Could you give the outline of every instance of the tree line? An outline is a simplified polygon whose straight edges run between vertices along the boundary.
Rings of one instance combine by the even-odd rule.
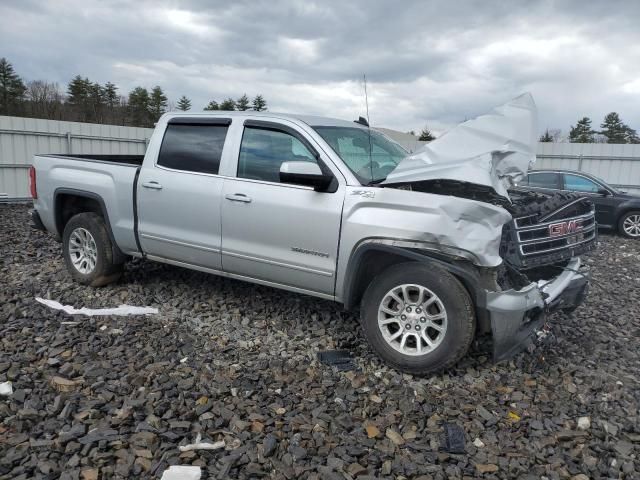
[[[592,126],[592,120],[588,117],[584,117],[577,121],[576,125],[570,127],[570,131],[568,137],[569,143],[599,143],[622,144],[636,144],[640,143],[640,138],[635,130],[623,122],[617,112],[611,112],[606,115],[600,125],[601,130],[595,130]],[[547,129],[543,135],[539,139],[540,142],[559,142],[563,140],[563,136],[561,130],[557,129]]]
[[[125,96],[120,94],[116,85],[110,82],[100,84],[80,75],[75,76],[68,84],[64,93],[58,84],[42,80],[24,81],[15,71],[11,63],[5,58],[0,58],[0,115],[10,115],[59,120],[145,127],[152,127],[165,112],[173,110],[173,106],[160,86],[156,86],[149,90],[141,86],[136,87]],[[263,96],[258,94],[251,100],[244,94],[236,100],[229,98],[219,103],[212,99],[203,109],[228,111],[233,110],[245,111],[249,110],[262,111],[267,110],[267,103]],[[176,103],[174,108],[183,112],[192,109],[192,101],[183,94]]]

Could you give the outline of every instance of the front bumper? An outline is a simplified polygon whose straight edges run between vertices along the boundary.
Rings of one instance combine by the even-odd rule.
[[[573,258],[562,273],[548,282],[543,281],[533,283],[518,291],[512,290],[497,292],[487,292],[486,305],[489,314],[493,339],[494,361],[500,361],[510,358],[535,343],[549,313],[559,310],[572,310],[581,304],[586,297],[589,286],[589,272],[587,267],[582,265],[579,258]]]

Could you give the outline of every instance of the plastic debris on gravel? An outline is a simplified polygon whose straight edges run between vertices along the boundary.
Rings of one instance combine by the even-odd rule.
[[[139,315],[158,314],[158,308],[148,307],[141,307],[126,305],[122,305],[112,308],[105,308],[95,309],[84,307],[78,309],[69,305],[63,305],[56,301],[36,297],[35,300],[40,303],[53,309],[62,311],[68,314],[73,315],[98,316],[118,316]]]

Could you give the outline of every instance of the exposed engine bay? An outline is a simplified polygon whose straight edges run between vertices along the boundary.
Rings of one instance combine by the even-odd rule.
[[[561,192],[552,195],[521,190],[514,188],[509,190],[510,200],[497,194],[489,187],[472,183],[449,180],[428,180],[417,182],[395,185],[399,189],[451,196],[489,203],[503,208],[511,214],[512,220],[503,226],[499,252],[504,263],[498,268],[497,283],[503,289],[518,289],[538,280],[556,276],[566,267],[570,259],[594,249],[597,234],[592,201],[573,193]]]

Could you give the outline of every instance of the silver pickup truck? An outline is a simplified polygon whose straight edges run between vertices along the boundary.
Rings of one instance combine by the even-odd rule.
[[[590,202],[570,195],[548,196],[505,189],[503,181],[519,170],[519,160],[535,161],[527,143],[518,139],[518,121],[530,139],[531,101],[520,97],[496,112],[460,125],[413,156],[365,123],[314,117],[252,112],[168,113],[159,120],[144,156],[35,155],[30,175],[34,200],[33,225],[51,232],[63,245],[63,256],[71,276],[78,282],[97,287],[118,280],[128,258],[139,257],[333,300],[350,309],[359,309],[364,334],[375,352],[391,366],[415,374],[426,374],[452,366],[465,355],[476,335],[491,335],[495,360],[506,359],[533,343],[542,330],[550,311],[575,309],[583,300],[588,289],[588,275],[577,256],[595,246],[596,227]],[[506,140],[497,148],[467,139],[469,130],[476,141],[484,131],[489,143],[497,138],[495,123],[506,119]]]

